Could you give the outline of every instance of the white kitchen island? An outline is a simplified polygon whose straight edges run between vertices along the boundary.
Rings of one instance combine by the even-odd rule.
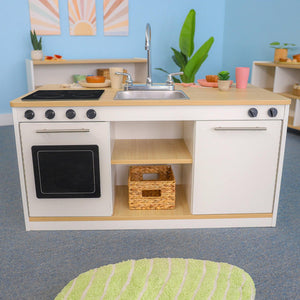
[[[193,228],[275,226],[277,214],[290,100],[284,97],[250,85],[246,90],[239,90],[233,87],[226,93],[213,88],[177,88],[184,90],[190,99],[184,100],[112,100],[117,90],[107,89],[99,100],[79,101],[22,101],[21,97],[11,102],[13,112],[26,230],[143,229],[176,228]],[[104,124],[101,134],[110,142],[105,147],[110,163],[103,163],[106,167],[106,179],[101,181],[101,185],[109,186],[109,192],[105,193],[106,200],[113,206],[113,215],[102,215],[95,208],[95,213],[85,212],[84,205],[93,205],[88,200],[76,203],[79,208],[74,214],[71,209],[62,214],[60,208],[62,204],[50,204],[52,212],[47,214],[46,204],[49,199],[36,199],[27,191],[34,190],[34,180],[27,178],[30,172],[27,161],[31,159],[26,153],[28,146],[27,138],[23,136],[23,127],[29,126],[59,128],[63,125],[84,127],[90,123],[94,124],[96,131],[91,133],[97,135],[97,124]],[[176,180],[176,208],[172,210],[129,210],[128,205],[127,185],[128,169],[129,165],[143,165],[145,164],[171,164],[174,171]],[[64,118],[65,112],[70,109],[76,111],[76,117],[71,120]],[[50,120],[45,118],[45,110],[54,110],[57,117]],[[29,120],[23,114],[30,109],[34,112],[34,117]],[[32,200],[40,203],[38,210],[30,209]],[[96,117],[89,119],[86,112],[91,109],[96,112]],[[60,86],[46,86],[41,89],[58,89]]]

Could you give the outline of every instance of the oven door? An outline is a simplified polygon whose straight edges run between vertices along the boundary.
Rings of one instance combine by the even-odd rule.
[[[69,122],[47,123],[31,122],[29,123],[20,123],[20,129],[24,172],[29,216],[107,216],[112,215],[113,210],[111,173],[110,126],[109,122]]]
[[[37,198],[86,198],[101,197],[100,187],[99,158],[99,147],[96,145],[62,145],[60,146],[32,146],[32,156],[34,172],[35,185]]]

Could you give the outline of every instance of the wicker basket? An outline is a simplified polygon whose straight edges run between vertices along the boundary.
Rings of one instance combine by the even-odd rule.
[[[129,204],[129,208],[132,209],[148,210],[153,209],[159,210],[160,209],[175,209],[175,180],[171,166],[164,165],[154,166],[148,166],[131,166],[129,170],[128,186]],[[153,180],[145,180],[145,174],[157,175],[158,178]]]

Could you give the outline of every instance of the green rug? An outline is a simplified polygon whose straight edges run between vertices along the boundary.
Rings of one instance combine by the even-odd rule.
[[[54,300],[67,299],[89,299],[130,300],[141,299],[146,300],[159,299],[163,300],[176,299],[199,299],[203,300],[208,299],[216,300],[223,299],[237,300],[251,299],[255,299],[255,286],[251,277],[243,270],[235,266],[225,263],[220,263],[209,261],[191,259],[171,258],[156,258],[152,259],[131,260],[105,266],[91,270],[81,274],[76,278],[69,282],[57,296]]]

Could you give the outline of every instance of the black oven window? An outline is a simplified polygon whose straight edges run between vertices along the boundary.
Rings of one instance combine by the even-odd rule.
[[[33,163],[37,198],[83,198],[100,197],[101,195],[100,187],[99,162],[99,150],[97,145],[87,145],[71,146],[33,146],[32,149]]]

